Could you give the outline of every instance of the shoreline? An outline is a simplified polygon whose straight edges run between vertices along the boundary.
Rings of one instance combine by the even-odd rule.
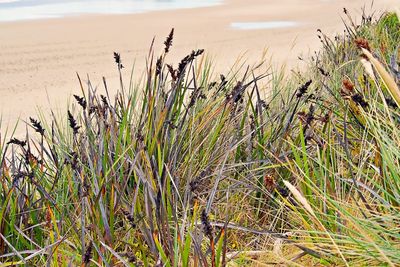
[[[156,35],[155,52],[162,50],[164,40],[171,28],[175,27],[175,37],[167,62],[177,65],[180,59],[193,49],[203,48],[215,63],[215,74],[226,73],[240,55],[247,53],[245,57],[250,64],[258,61],[266,48],[274,66],[287,65],[290,69],[298,64],[297,56],[309,54],[320,49],[316,31],[319,27],[323,32],[331,36],[343,30],[341,19],[343,7],[347,8],[352,16],[360,18],[360,9],[364,1],[355,0],[350,3],[346,1],[325,2],[285,0],[280,3],[268,3],[262,0],[245,1],[229,0],[221,5],[189,9],[166,10],[132,14],[91,15],[31,21],[5,22],[0,23],[0,92],[0,113],[4,116],[0,132],[4,132],[6,125],[13,127],[18,118],[25,121],[30,116],[36,116],[36,106],[42,107],[45,117],[53,108],[65,111],[67,100],[72,93],[80,93],[76,72],[83,78],[88,74],[93,84],[101,86],[104,75],[110,87],[114,87],[118,80],[118,74],[112,55],[114,51],[120,53],[125,67],[125,78],[129,78],[130,67],[133,63],[140,68],[145,65],[145,59],[152,39]],[[230,27],[231,23],[238,22],[267,21],[283,21],[298,21],[298,26],[286,28],[250,30],[236,30]],[[387,9],[392,10],[395,6],[395,0],[382,0],[372,9],[380,12]]]
[[[208,2],[202,0],[194,1],[183,1],[179,3],[174,1],[168,2],[145,2],[140,3],[136,2],[116,1],[112,4],[100,1],[91,2],[89,7],[86,2],[87,1],[76,2],[77,5],[73,5],[67,1],[67,3],[59,2],[49,4],[45,2],[40,4],[19,5],[20,1],[12,2],[0,2],[0,23],[9,23],[28,22],[59,19],[84,17],[89,16],[130,15],[149,13],[161,11],[169,11],[193,9],[212,7],[222,5],[226,2],[222,0],[207,0]],[[5,5],[3,9],[1,7]]]

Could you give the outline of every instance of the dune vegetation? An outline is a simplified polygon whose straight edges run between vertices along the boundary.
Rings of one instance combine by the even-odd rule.
[[[169,64],[167,54],[173,52],[173,30],[166,40],[164,51],[149,50],[147,70],[142,80],[125,84],[123,77],[131,74],[118,53],[114,54],[117,70],[122,78],[117,96],[110,95],[106,79],[102,88],[94,88],[91,83],[78,78],[82,93],[74,96],[73,103],[63,117],[53,115],[51,120],[32,114],[25,138],[10,137],[11,131],[0,139],[0,266],[262,266],[277,265],[300,266],[400,266],[400,22],[396,14],[388,13],[379,17],[363,16],[361,22],[353,21],[345,10],[345,33],[332,38],[318,31],[323,49],[304,60],[304,69],[286,74],[265,68],[265,62],[249,67],[239,63],[226,75],[215,75],[202,50],[193,51],[176,66]]]

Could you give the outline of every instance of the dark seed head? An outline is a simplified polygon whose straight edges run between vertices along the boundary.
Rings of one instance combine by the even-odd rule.
[[[76,121],[70,111],[68,109],[68,115],[69,125],[72,129],[75,136],[77,134],[79,129],[80,129],[80,126],[78,126]]]
[[[182,76],[187,65],[193,61],[194,59],[204,53],[204,49],[198,49],[197,51],[193,50],[190,55],[188,55],[182,59],[178,66],[177,75],[178,78],[182,77]]]
[[[156,66],[156,75],[159,75],[161,73],[162,67],[162,58],[161,56],[157,59]]]
[[[297,94],[296,93],[297,98],[301,98],[307,91],[312,82],[312,80],[307,81],[304,85],[303,85],[299,88]]]
[[[289,192],[288,191],[285,187],[281,186],[278,186],[276,189],[281,196],[285,198],[287,198],[289,196]]]
[[[104,106],[104,107],[108,107],[109,106],[108,103],[107,99],[104,95],[100,95],[101,100]]]
[[[16,138],[12,138],[7,144],[13,144],[18,145],[22,147],[24,147],[27,143],[26,141],[22,141]]]
[[[116,63],[118,64],[122,63],[121,62],[120,54],[116,52],[114,52],[114,58]]]
[[[206,236],[210,238],[210,239],[212,238],[213,230],[211,224],[210,224],[208,216],[205,210],[203,210],[201,214],[201,221],[203,226],[203,230]]]
[[[245,92],[245,87],[244,87],[242,82],[240,81],[237,82],[237,83],[230,93],[227,93],[226,97],[228,101],[229,100],[233,100],[234,103],[237,103],[241,101],[243,96],[244,90]]]
[[[168,53],[172,45],[173,38],[174,34],[174,28],[172,28],[170,33],[167,37],[165,43],[164,41],[165,47],[165,53]]]
[[[114,57],[115,61],[117,64],[119,69],[125,68],[124,67],[122,64],[120,54],[116,52],[114,52]]]
[[[170,74],[173,81],[176,81],[178,77],[177,76],[177,70],[175,70],[172,66],[172,65],[167,64],[168,71]]]
[[[329,77],[329,73],[324,70],[323,68],[319,67],[318,69],[322,75],[327,77],[328,75]]]
[[[93,243],[91,242],[90,241],[86,249],[85,253],[83,257],[83,263],[85,264],[89,264],[92,257]]]
[[[86,101],[84,97],[81,97],[77,95],[73,95],[76,100],[81,107],[85,110],[87,106],[87,105]]]
[[[397,108],[397,104],[396,103],[393,99],[394,98],[391,98],[385,97],[385,99],[388,105],[389,106],[393,108]]]
[[[45,129],[42,127],[41,122],[30,117],[30,121],[34,130],[43,136],[44,135]]]
[[[368,107],[368,103],[366,102],[361,94],[357,93],[351,96],[352,100],[362,107],[364,108]]]

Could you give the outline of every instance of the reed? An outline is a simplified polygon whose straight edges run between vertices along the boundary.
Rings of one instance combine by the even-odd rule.
[[[261,72],[267,61],[223,76],[214,76],[202,49],[192,51],[174,67],[164,56],[172,50],[174,30],[170,32],[158,57],[152,46],[147,62],[148,68],[142,82],[125,87],[122,80],[126,70],[122,64],[123,55],[113,53],[120,76],[120,91],[113,97],[109,96],[106,80],[103,96],[89,85],[85,89],[78,75],[83,95],[73,95],[76,103],[67,110],[66,117],[54,118],[50,121],[29,119],[34,132],[21,140],[14,137],[0,138],[0,266],[79,266],[236,266],[265,264],[303,266],[398,266],[400,262],[399,210],[400,180],[400,114],[398,108],[400,23],[395,14],[385,14],[376,19],[364,14],[361,22],[349,21],[346,25],[346,35],[331,38],[318,31],[323,49],[309,60],[307,68],[298,73],[287,75],[278,71]]]

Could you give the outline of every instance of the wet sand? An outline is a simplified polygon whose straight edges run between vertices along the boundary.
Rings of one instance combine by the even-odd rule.
[[[319,42],[316,33],[317,28],[330,35],[343,31],[343,7],[347,8],[355,18],[360,19],[362,6],[371,11],[370,1],[360,0],[327,0],[323,1],[311,0],[227,0],[222,5],[202,8],[161,11],[140,14],[118,15],[91,15],[54,19],[0,23],[0,113],[3,117],[2,133],[7,125],[12,125],[20,118],[24,120],[36,114],[38,105],[47,116],[50,108],[58,108],[63,111],[71,94],[81,91],[76,76],[77,71],[85,80],[88,74],[94,86],[102,84],[101,76],[105,76],[112,88],[116,88],[118,74],[113,58],[113,51],[119,52],[126,67],[124,71],[128,79],[132,63],[136,62],[137,69],[134,79],[139,79],[151,41],[155,35],[156,50],[161,52],[164,40],[171,28],[175,27],[175,36],[171,53],[166,60],[176,65],[180,59],[193,49],[204,48],[209,56],[215,60],[215,73],[226,73],[240,55],[244,55],[250,63],[260,60],[265,49],[275,65],[287,64],[290,68],[299,64],[298,56],[307,54],[319,49]],[[296,25],[289,24],[285,27],[273,27],[249,30],[233,28],[232,23],[274,22],[272,21],[295,22]],[[380,0],[375,2],[372,10],[379,12],[399,6],[398,0]]]

